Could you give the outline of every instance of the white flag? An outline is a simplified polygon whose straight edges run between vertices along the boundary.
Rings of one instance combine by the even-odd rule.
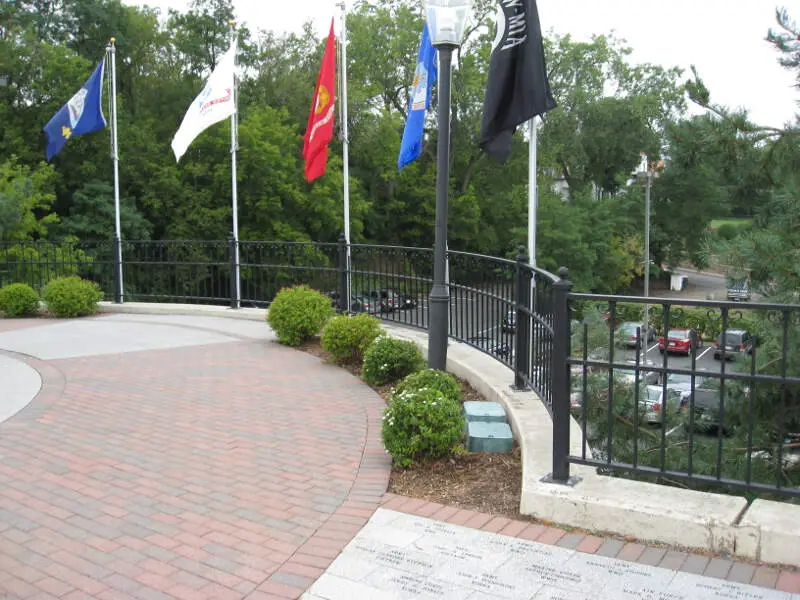
[[[235,41],[219,61],[209,78],[204,88],[189,107],[177,132],[172,141],[171,146],[178,162],[195,138],[206,129],[212,125],[234,114],[236,110],[234,95],[234,74],[236,47]]]

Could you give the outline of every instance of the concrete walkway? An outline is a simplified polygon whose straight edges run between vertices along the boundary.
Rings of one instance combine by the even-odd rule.
[[[380,443],[381,398],[349,373],[277,344],[264,323],[198,316],[114,315],[78,320],[0,320],[0,428],[0,598],[202,599],[343,598],[347,600],[393,598],[664,598],[774,598],[800,600],[800,577],[793,572],[604,539],[385,494],[391,464]]]

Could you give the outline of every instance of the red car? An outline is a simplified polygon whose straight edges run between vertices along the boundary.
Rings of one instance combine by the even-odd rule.
[[[695,349],[703,346],[702,340],[699,334],[695,330],[689,329],[672,329],[668,331],[666,349],[664,337],[659,337],[659,351],[663,354],[665,350],[669,352],[686,354],[688,356],[692,350],[692,334],[694,334],[695,344]]]

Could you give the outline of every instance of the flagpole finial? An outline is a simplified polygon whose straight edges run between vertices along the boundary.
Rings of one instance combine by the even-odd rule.
[[[109,39],[106,49],[107,51],[111,52],[115,52],[115,46],[116,38],[112,36]]]

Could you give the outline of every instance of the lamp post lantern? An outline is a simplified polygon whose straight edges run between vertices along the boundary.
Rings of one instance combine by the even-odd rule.
[[[429,296],[430,308],[430,320],[428,354],[428,366],[433,369],[446,370],[449,315],[449,288],[447,280],[447,233],[449,173],[450,119],[452,55],[460,45],[473,0],[426,0],[427,21],[432,45],[437,48],[439,60],[438,91],[438,127],[434,263],[433,285]]]

